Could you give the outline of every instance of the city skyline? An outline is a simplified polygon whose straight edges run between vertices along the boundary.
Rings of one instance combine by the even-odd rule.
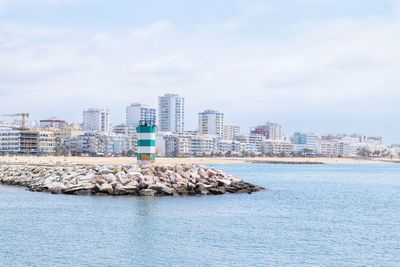
[[[319,135],[332,132],[363,133],[374,136],[382,135],[389,144],[399,142],[400,125],[396,125],[400,96],[397,88],[400,83],[397,72],[400,53],[397,48],[400,43],[397,30],[400,25],[398,3],[394,1],[334,1],[321,3],[308,0],[285,3],[278,1],[207,1],[199,3],[184,3],[175,0],[155,6],[141,1],[119,1],[111,3],[107,1],[39,0],[34,3],[24,0],[0,2],[0,68],[3,72],[0,77],[1,113],[30,112],[34,121],[50,116],[62,117],[69,121],[80,121],[82,115],[76,111],[91,107],[102,107],[110,110],[111,120],[116,124],[123,122],[125,108],[128,103],[141,102],[157,107],[157,96],[170,91],[186,98],[185,129],[196,129],[197,113],[206,109],[214,109],[224,113],[226,122],[239,125],[246,129],[268,120],[278,122],[290,133],[295,131],[314,132]]]
[[[119,127],[122,125],[133,126],[128,124],[127,123],[127,119],[128,109],[134,105],[141,106],[147,108],[154,109],[155,119],[151,119],[151,121],[155,121],[159,129],[159,117],[160,115],[158,107],[155,107],[146,103],[135,102],[137,103],[133,103],[127,104],[124,110],[125,112],[123,118],[118,118],[118,121],[111,120],[112,114],[109,109],[102,107],[87,107],[82,110],[81,115],[81,119],[77,121],[69,121],[64,118],[50,115],[44,117],[36,120],[27,120],[28,123],[35,128],[41,127],[42,121],[46,122],[49,120],[60,120],[70,124],[82,124],[83,130],[86,132],[112,132],[115,127]],[[320,137],[332,135],[347,135],[376,136],[382,137],[386,145],[397,145],[400,143],[388,143],[381,134],[373,135],[368,133],[360,132],[352,132],[336,131],[319,133],[312,130],[295,129],[294,131],[288,131],[288,127],[278,122],[272,122],[268,120],[256,122],[248,128],[245,128],[239,124],[228,122],[222,118],[223,125],[230,126],[234,126],[240,129],[240,134],[259,134],[264,135],[264,133],[253,131],[256,127],[263,127],[266,125],[271,125],[279,127],[279,137],[270,138],[273,140],[282,140],[286,137],[288,141],[295,133],[310,133]],[[183,133],[197,131],[201,135],[203,135],[199,127],[200,114],[205,114],[208,112],[221,114],[223,118],[227,115],[223,111],[219,112],[214,110],[205,109],[205,111],[197,113],[197,117],[188,119],[192,119],[196,122],[194,128],[184,128]],[[107,112],[106,122],[100,122],[101,119],[96,118],[101,115],[95,115],[94,118],[90,118],[90,125],[88,130],[85,125],[85,117],[88,111],[98,113]],[[20,124],[19,119],[5,119],[9,114],[4,114],[0,122],[9,123],[15,123]],[[174,93],[166,93],[158,97],[160,105],[160,98],[170,96],[181,98],[186,103],[186,98]],[[223,137],[224,133],[222,132],[219,134],[211,134]],[[103,128],[108,130],[93,130],[96,128]],[[179,133],[174,131],[168,131],[166,132]],[[184,107],[183,112],[186,112]],[[20,115],[18,114],[10,114],[13,115]],[[31,114],[27,113],[32,117]]]

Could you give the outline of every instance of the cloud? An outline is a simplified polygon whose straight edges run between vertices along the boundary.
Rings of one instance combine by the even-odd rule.
[[[384,129],[389,122],[396,120],[397,104],[400,99],[398,70],[400,38],[398,34],[400,24],[397,16],[371,16],[359,18],[329,18],[311,22],[307,21],[290,26],[290,35],[247,34],[244,30],[250,26],[245,17],[208,21],[191,30],[184,30],[171,20],[161,19],[143,26],[123,27],[111,30],[95,30],[17,23],[0,23],[0,102],[3,112],[30,111],[36,119],[53,115],[63,116],[70,120],[81,120],[81,110],[90,106],[100,106],[111,109],[114,124],[123,122],[125,105],[131,102],[143,102],[156,105],[158,95],[171,91],[179,93],[187,98],[187,126],[194,128],[197,120],[196,115],[201,110],[212,108],[223,111],[230,122],[241,124],[245,130],[249,126],[269,120],[281,122],[288,130],[329,131],[362,131],[373,134],[377,128]],[[249,3],[248,12],[269,12],[269,6],[258,7],[262,2]],[[46,1],[42,4],[54,4],[59,1]],[[371,118],[369,125],[365,123],[364,117]]]

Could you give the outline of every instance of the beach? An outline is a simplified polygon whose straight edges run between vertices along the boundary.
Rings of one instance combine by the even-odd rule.
[[[226,164],[233,163],[231,164],[251,163],[273,163],[280,164],[278,163],[292,164],[331,164],[340,163],[355,164],[359,163],[361,164],[378,163],[399,162],[395,160],[385,159],[373,159],[351,158],[302,158],[298,157],[290,158],[279,158],[264,157],[260,158],[156,158],[156,164]],[[95,164],[114,165],[129,165],[137,163],[135,157],[57,157],[53,156],[45,157],[36,157],[12,156],[10,157],[4,156],[0,158],[0,164],[25,164],[64,165],[74,164],[79,165]]]

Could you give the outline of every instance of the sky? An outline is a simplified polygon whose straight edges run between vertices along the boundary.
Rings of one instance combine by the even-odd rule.
[[[197,113],[210,108],[225,113],[226,122],[242,126],[242,132],[248,132],[250,127],[270,121],[280,123],[288,136],[296,131],[320,133],[357,133],[383,136],[387,144],[400,143],[400,104],[400,0],[205,0],[199,1],[177,0],[112,0],[0,0],[0,113],[30,112],[32,121],[54,116],[80,122],[84,108],[96,107],[109,109],[113,125],[124,122],[126,105],[137,102],[157,106],[157,97],[166,93],[178,93],[186,98],[186,129],[195,129],[197,125]]]

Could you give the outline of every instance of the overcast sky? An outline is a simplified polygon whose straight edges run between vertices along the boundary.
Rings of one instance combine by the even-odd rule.
[[[215,109],[225,113],[226,121],[242,126],[244,133],[251,126],[269,121],[281,123],[288,135],[297,130],[322,134],[331,132],[358,133],[369,135],[382,135],[388,143],[400,143],[400,6],[396,0],[206,0],[198,1],[176,0],[0,0],[0,113],[30,112],[33,120],[53,116],[62,117],[69,121],[81,121],[83,108],[98,107],[110,109],[113,125],[124,122],[126,105],[133,102],[140,102],[157,106],[157,96],[169,92],[174,92],[186,97],[186,123],[188,130],[196,127],[197,113],[206,109]]]

